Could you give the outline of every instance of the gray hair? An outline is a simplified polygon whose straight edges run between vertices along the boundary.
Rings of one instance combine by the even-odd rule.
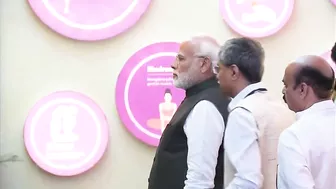
[[[236,65],[240,71],[250,83],[256,83],[261,81],[263,76],[264,70],[264,61],[265,55],[264,50],[261,44],[254,40],[247,38],[243,37],[241,38],[234,38],[226,41],[224,45],[220,48],[219,57],[219,62],[225,66]]]
[[[197,37],[192,37],[190,41],[195,47],[195,54],[198,56],[205,56],[209,58],[213,66],[217,65],[218,61],[218,55],[220,48],[220,46],[215,39],[212,38],[207,36],[195,36]]]

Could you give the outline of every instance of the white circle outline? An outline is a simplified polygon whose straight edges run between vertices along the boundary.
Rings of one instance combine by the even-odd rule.
[[[81,169],[82,166],[86,164],[92,159],[93,159],[100,147],[102,141],[101,137],[101,124],[95,112],[86,104],[78,100],[71,98],[57,98],[59,99],[52,100],[46,103],[38,109],[32,119],[31,124],[30,139],[33,149],[36,153],[37,157],[45,164],[48,166],[58,170],[62,170]],[[37,123],[37,122],[43,113],[52,106],[55,105],[61,104],[63,103],[69,103],[77,105],[81,107],[87,111],[90,114],[94,121],[98,132],[97,133],[95,145],[91,153],[83,160],[78,163],[68,166],[70,165],[58,165],[46,159],[37,148],[35,138],[35,131]]]
[[[136,127],[138,129],[146,135],[156,139],[160,139],[161,137],[161,135],[156,134],[149,131],[143,127],[138,122],[135,118],[130,108],[128,96],[129,92],[130,84],[136,72],[145,64],[154,59],[161,57],[165,57],[170,56],[175,57],[177,53],[175,52],[159,52],[161,53],[156,53],[149,56],[140,61],[132,70],[131,73],[130,73],[125,85],[124,96],[124,101],[126,110],[129,117],[133,123]]]
[[[285,0],[285,4],[284,8],[282,12],[278,18],[276,22],[265,27],[259,28],[252,28],[242,24],[241,23],[240,21],[236,20],[235,16],[233,14],[229,5],[229,1],[231,0],[224,0],[225,4],[225,9],[229,18],[234,25],[244,32],[251,33],[264,33],[274,29],[279,26],[280,22],[285,18],[289,7],[289,1],[291,0]]]
[[[49,3],[49,0],[42,0],[42,2],[50,13],[57,19],[65,24],[70,27],[85,30],[97,30],[104,29],[119,23],[127,17],[134,9],[138,3],[139,0],[133,0],[133,1],[125,11],[120,15],[112,20],[109,21],[104,23],[92,25],[85,25],[76,23],[59,14]]]

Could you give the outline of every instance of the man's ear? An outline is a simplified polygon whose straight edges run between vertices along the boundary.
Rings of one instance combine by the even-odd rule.
[[[201,63],[201,72],[204,73],[208,71],[210,68],[212,71],[212,64],[211,60],[207,57],[205,57]]]
[[[240,72],[239,68],[235,65],[234,64],[230,66],[230,67],[232,71],[231,73],[232,73],[231,77],[235,80],[239,78],[240,76]]]
[[[306,83],[302,83],[299,85],[300,95],[303,99],[304,98],[308,95],[309,89],[309,87]]]

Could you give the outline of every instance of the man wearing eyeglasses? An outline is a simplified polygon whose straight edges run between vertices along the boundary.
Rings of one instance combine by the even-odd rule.
[[[294,116],[281,101],[274,100],[269,94],[261,82],[264,70],[264,50],[259,42],[253,40],[248,38],[234,38],[227,41],[221,48],[219,54],[219,61],[216,67],[217,76],[223,93],[233,98],[229,105],[229,116],[226,128],[224,143],[225,155],[225,173],[225,189],[276,189],[277,158],[277,151],[278,139],[281,131],[288,127],[294,120]]]
[[[202,36],[195,37],[188,41],[181,43],[180,48],[175,61],[172,65],[173,71],[174,86],[186,90],[186,96],[169,123],[163,133],[155,156],[150,175],[148,189],[223,189],[223,135],[228,113],[227,106],[229,102],[229,98],[223,96],[221,92],[215,75],[212,68],[217,62],[219,47],[216,41],[211,38]]]

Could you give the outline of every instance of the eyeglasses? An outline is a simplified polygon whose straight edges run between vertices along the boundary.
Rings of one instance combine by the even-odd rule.
[[[213,65],[213,70],[214,74],[218,75],[216,74],[218,74],[220,69],[219,65],[215,65],[214,67]]]
[[[179,65],[181,61],[185,60],[187,57],[179,54],[176,56],[177,65]],[[197,58],[201,58],[205,60],[203,61],[207,60],[210,60],[211,61],[210,57],[201,55],[197,55],[197,54],[190,57]]]

